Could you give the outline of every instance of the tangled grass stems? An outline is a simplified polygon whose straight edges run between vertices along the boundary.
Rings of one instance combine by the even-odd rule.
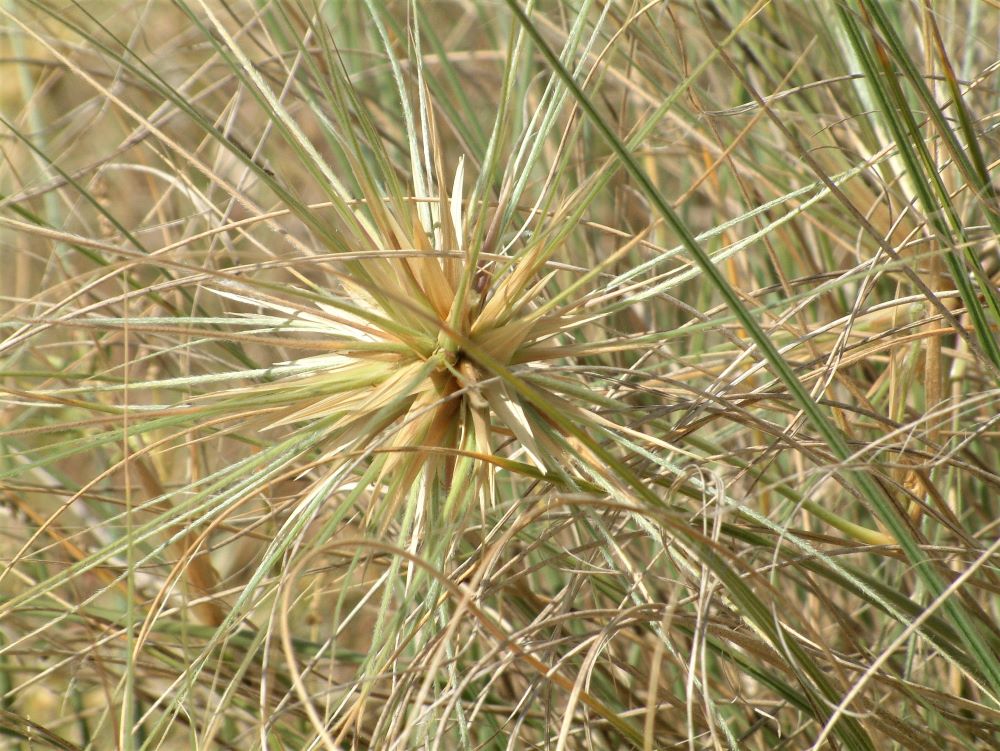
[[[998,301],[995,104],[997,18],[978,0],[886,5],[869,0],[651,3],[369,0],[362,3],[55,3],[30,0],[0,5],[2,161],[0,168],[0,490],[6,522],[0,588],[0,726],[4,747],[86,749],[720,748],[977,749],[1000,745],[1000,645],[996,591]]]

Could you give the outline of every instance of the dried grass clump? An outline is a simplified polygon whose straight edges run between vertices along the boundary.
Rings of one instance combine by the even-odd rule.
[[[988,2],[884,3],[868,0],[656,3],[470,2],[50,3],[0,3],[0,497],[4,516],[0,586],[0,747],[82,749],[852,749],[985,749],[1000,746],[1000,617],[996,599],[1000,326],[996,119],[997,17]]]

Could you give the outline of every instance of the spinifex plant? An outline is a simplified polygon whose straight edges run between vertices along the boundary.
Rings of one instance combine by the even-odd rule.
[[[545,269],[558,241],[539,237],[519,253],[499,254],[487,250],[495,241],[499,211],[486,239],[467,236],[463,224],[461,165],[451,198],[444,191],[387,206],[376,193],[366,199],[373,222],[357,222],[359,244],[376,247],[370,252],[341,254],[346,272],[330,275],[327,287],[288,291],[282,298],[267,290],[229,291],[238,285],[226,283],[217,292],[225,298],[268,310],[273,316],[245,315],[246,321],[310,337],[303,344],[329,352],[282,364],[283,378],[211,397],[233,409],[266,403],[265,430],[282,425],[323,425],[321,463],[327,472],[358,463],[360,455],[373,454],[363,486],[370,489],[368,515],[387,525],[409,494],[422,498],[421,507],[438,492],[448,497],[424,518],[432,526],[467,513],[472,501],[483,507],[495,506],[495,469],[502,468],[536,477],[550,473],[572,484],[575,433],[567,421],[585,419],[614,426],[590,410],[601,399],[596,393],[581,404],[566,398],[588,393],[583,379],[552,368],[588,354],[588,347],[565,341],[568,333],[601,316],[583,310],[588,297],[573,295],[636,244],[633,240],[595,269],[563,268],[565,275],[576,280],[556,296],[542,294],[561,271]],[[435,181],[428,178],[425,185],[434,192]],[[503,460],[508,453],[522,461]]]
[[[999,674],[995,563],[997,303],[991,113],[997,22],[970,0],[936,8],[868,2],[524,3],[86,3],[70,8],[32,0],[2,5],[4,165],[1,172],[0,484],[7,515],[0,587],[0,726],[13,744],[92,749],[583,748],[986,748],[998,740]]]

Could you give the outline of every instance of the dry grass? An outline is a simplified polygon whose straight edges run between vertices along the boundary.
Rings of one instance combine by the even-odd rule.
[[[0,9],[0,511],[0,748],[127,749],[989,749],[1000,745],[1000,654],[997,559],[1000,345],[996,110],[999,16],[988,0],[881,3],[874,0],[631,2],[213,2],[79,3],[9,0]]]

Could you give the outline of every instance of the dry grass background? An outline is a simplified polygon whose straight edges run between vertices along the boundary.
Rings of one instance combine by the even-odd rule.
[[[687,2],[249,2],[67,2],[4,0],[0,19],[0,748],[125,749],[670,749],[991,749],[1000,745],[1000,615],[997,595],[1000,314],[997,193],[1000,9],[993,0],[691,0]]]

